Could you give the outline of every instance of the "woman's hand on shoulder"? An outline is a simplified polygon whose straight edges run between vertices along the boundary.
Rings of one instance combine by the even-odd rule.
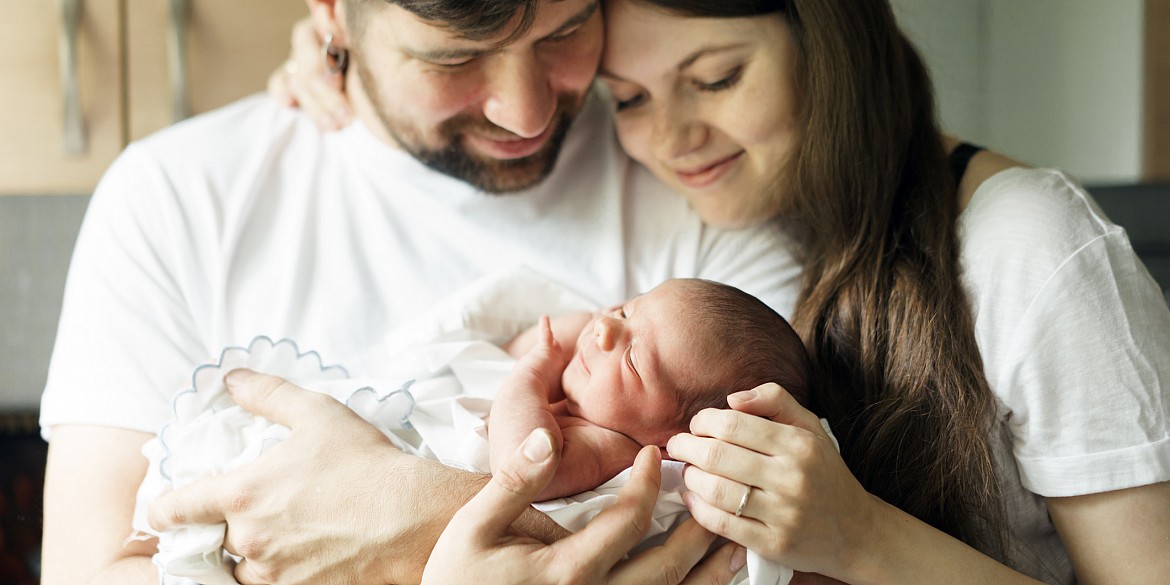
[[[289,58],[270,75],[267,88],[270,97],[287,106],[301,109],[324,131],[335,131],[348,125],[353,118],[348,99],[344,91],[344,75],[330,72],[323,57],[323,42],[318,37],[310,19],[306,18],[294,24],[290,41],[291,46]]]
[[[778,385],[771,383],[729,396],[730,410],[705,409],[691,421],[691,432],[674,436],[667,445],[670,457],[689,464],[683,475],[690,491],[686,499],[693,516],[705,528],[797,570],[841,577],[848,569],[850,554],[863,548],[859,541],[867,532],[867,526],[874,522],[883,504],[865,491],[847,468],[834,443],[817,418]]]

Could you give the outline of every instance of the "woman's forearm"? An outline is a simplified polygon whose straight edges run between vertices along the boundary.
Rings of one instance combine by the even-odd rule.
[[[1042,585],[1042,583],[1015,571],[965,544],[875,497],[872,521],[854,531],[857,536],[857,542],[846,548],[846,557],[842,563],[843,572],[834,577],[854,585],[885,585],[919,583],[927,584],[978,585],[993,583],[1005,585]]]

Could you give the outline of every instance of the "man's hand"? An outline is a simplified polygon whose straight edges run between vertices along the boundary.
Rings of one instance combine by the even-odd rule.
[[[647,447],[639,454],[630,480],[615,503],[592,520],[582,531],[549,545],[516,534],[509,528],[554,475],[559,459],[550,432],[537,428],[502,464],[482,491],[456,514],[438,541],[423,576],[423,584],[478,583],[483,585],[577,583],[663,583],[669,585],[681,583],[726,583],[745,562],[745,551],[730,544],[703,558],[714,538],[691,520],[681,526],[662,547],[651,549],[630,560],[621,560],[645,533],[659,488],[661,457],[656,447]]]
[[[251,412],[288,427],[291,435],[244,469],[225,475],[209,478],[159,498],[151,508],[150,521],[155,528],[168,529],[191,524],[228,523],[224,548],[243,557],[234,574],[242,584],[371,584],[416,582],[435,539],[454,510],[482,485],[483,478],[401,453],[374,427],[330,397],[299,388],[275,377],[236,369],[225,378],[235,401]]]

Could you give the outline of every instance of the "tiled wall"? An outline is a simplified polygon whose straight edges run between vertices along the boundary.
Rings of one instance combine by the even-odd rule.
[[[88,196],[2,196],[0,200],[0,410],[36,409],[43,386],[59,313],[67,266],[85,208],[89,200]]]

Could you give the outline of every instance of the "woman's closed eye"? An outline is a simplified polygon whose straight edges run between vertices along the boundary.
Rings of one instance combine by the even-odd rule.
[[[701,91],[708,92],[715,92],[725,90],[735,86],[742,78],[744,68],[742,65],[736,67],[729,73],[723,77],[715,81],[711,82],[695,81],[695,87]]]
[[[645,94],[641,93],[627,99],[618,99],[615,95],[614,100],[615,112],[619,112],[641,105],[645,100]]]

